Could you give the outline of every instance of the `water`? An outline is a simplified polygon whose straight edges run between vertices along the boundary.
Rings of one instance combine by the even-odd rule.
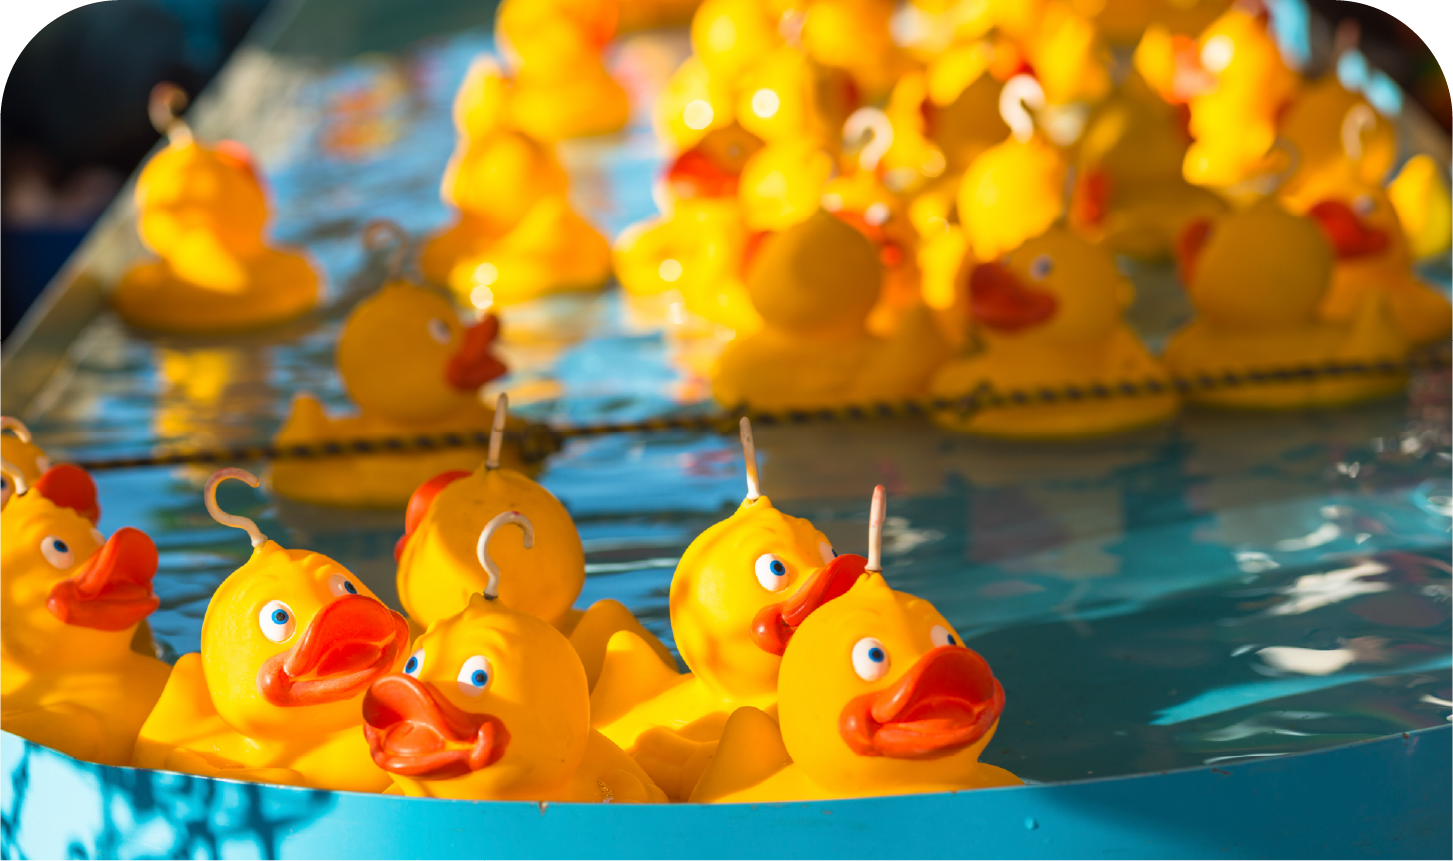
[[[878,482],[889,489],[886,576],[895,587],[930,598],[989,661],[1008,692],[1008,708],[986,759],[1038,782],[1134,773],[1296,752],[1445,723],[1449,718],[1450,489],[1448,376],[1420,376],[1407,396],[1334,412],[1260,416],[1189,410],[1171,426],[1103,440],[1037,445],[973,440],[911,421],[758,430],[764,488],[778,506],[814,521],[842,552],[864,552],[869,491]],[[66,365],[24,417],[52,453],[77,458],[133,453],[167,445],[213,445],[264,440],[279,427],[293,392],[309,389],[337,409],[348,403],[331,366],[332,343],[349,304],[379,282],[356,242],[366,220],[387,215],[417,234],[447,222],[437,180],[454,142],[448,104],[471,56],[489,47],[488,36],[470,32],[396,57],[372,57],[302,75],[286,106],[291,133],[262,160],[275,199],[274,237],[307,247],[328,273],[330,308],[311,321],[244,338],[196,339],[141,337],[104,314],[78,340]],[[740,502],[744,485],[737,441],[710,434],[672,432],[575,440],[547,463],[540,480],[570,507],[585,543],[589,574],[581,601],[619,598],[669,644],[667,592],[675,561],[693,537]],[[711,330],[672,324],[670,309],[607,292],[506,309],[503,354],[515,370],[496,384],[536,419],[565,423],[709,410],[703,380],[676,359],[708,356],[719,344]],[[121,470],[97,474],[105,531],[135,525],[152,535],[162,552],[154,633],[169,657],[196,649],[208,595],[249,553],[244,535],[213,523],[200,502],[203,468]],[[220,493],[224,508],[256,518],[269,537],[334,556],[394,605],[392,546],[402,531],[402,512],[328,510],[292,503],[230,483]],[[643,116],[608,141],[567,147],[578,206],[610,234],[653,211],[649,190],[661,158]],[[1154,345],[1187,313],[1165,267],[1131,266],[1141,296],[1130,320]],[[635,37],[618,48],[613,63],[637,91],[650,92],[686,49],[680,37]]]

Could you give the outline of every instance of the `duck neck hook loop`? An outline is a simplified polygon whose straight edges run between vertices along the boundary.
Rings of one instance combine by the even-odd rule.
[[[172,143],[183,145],[191,142],[193,138],[190,128],[180,117],[181,112],[186,108],[189,102],[189,97],[181,87],[169,81],[161,81],[151,89],[148,105],[149,118],[156,131],[166,136]]]
[[[228,514],[219,507],[216,498],[217,486],[226,479],[237,479],[256,489],[260,486],[260,481],[255,475],[241,468],[228,467],[215,471],[207,482],[204,489],[204,502],[209,513],[219,524],[245,530],[249,536],[253,548],[259,548],[267,539],[253,520],[244,516]]]
[[[14,435],[22,441],[28,444],[32,441],[32,436],[27,426],[18,419],[8,416],[0,416],[0,432],[7,430],[11,431]]]
[[[1033,76],[1026,74],[1019,74],[1007,81],[1001,89],[998,108],[1001,117],[1010,128],[1014,139],[1022,143],[1028,142],[1034,136],[1034,119],[1029,110],[1042,110],[1045,105],[1045,96],[1042,86]]]
[[[405,261],[409,251],[409,236],[402,226],[392,220],[379,218],[369,221],[364,227],[362,233],[362,243],[366,251],[377,252],[388,248],[389,252],[386,262],[386,272],[388,280],[402,280]]]
[[[0,458],[0,471],[11,480],[14,486],[14,494],[24,496],[29,491],[29,485],[22,471],[7,460]]]
[[[746,475],[747,491],[746,499],[750,502],[754,502],[761,497],[757,457],[750,420],[744,416],[739,421],[740,434],[744,457]]]
[[[508,411],[508,395],[502,392],[497,398],[489,442],[488,454],[485,466],[488,471],[500,468],[500,459],[503,440]]]
[[[874,489],[870,510],[869,525],[869,545],[867,561],[864,571],[882,573],[882,536],[883,528],[886,518],[886,494],[883,485],[877,485]]]
[[[484,528],[479,537],[476,550],[480,564],[486,571],[488,578],[483,594],[486,599],[494,600],[498,597],[500,577],[499,567],[488,553],[488,544],[496,532],[505,525],[512,523],[519,525],[523,533],[523,545],[525,549],[532,549],[534,542],[534,526],[527,516],[520,512],[511,510],[495,516]]]

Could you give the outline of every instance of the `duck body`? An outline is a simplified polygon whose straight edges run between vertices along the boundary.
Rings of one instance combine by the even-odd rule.
[[[866,573],[841,595],[821,605],[801,622],[782,655],[777,719],[753,707],[736,710],[728,720],[714,756],[693,793],[692,802],[750,802],[823,799],[972,789],[1023,784],[1019,778],[1001,768],[978,761],[997,728],[1005,703],[1004,690],[983,658],[965,646],[945,619],[926,601],[890,589],[880,574]]]
[[[308,311],[318,302],[320,279],[314,268],[302,254],[269,248],[262,237],[267,217],[267,201],[249,154],[238,144],[226,141],[214,147],[204,147],[187,136],[172,141],[143,168],[135,189],[140,238],[161,259],[137,264],[121,278],[111,300],[124,321],[143,328],[175,332],[214,332],[250,328],[280,322]]]
[[[591,802],[665,802],[665,796],[646,773],[617,746],[590,727],[589,698],[584,669],[565,637],[540,618],[511,609],[497,600],[476,593],[459,613],[435,622],[418,640],[403,672],[387,675],[373,683],[363,704],[364,730],[375,763],[390,772],[395,785],[406,795],[439,798]]]
[[[131,646],[144,619],[160,603],[150,586],[158,564],[156,546],[139,529],[123,528],[104,541],[85,516],[47,496],[49,474],[68,467],[55,467],[26,493],[13,496],[0,518],[3,546],[3,577],[0,581],[0,727],[79,759],[110,765],[129,765],[139,729],[165,685],[170,668],[154,656],[136,653]]]
[[[1124,381],[1159,384],[1164,394],[1058,404],[1018,405],[965,412],[945,410],[934,413],[935,422],[956,430],[1003,437],[1050,438],[1110,433],[1167,420],[1179,408],[1166,372],[1123,321],[1123,313],[1133,300],[1133,286],[1119,273],[1109,252],[1092,244],[1060,225],[1021,245],[1000,262],[982,263],[969,276],[969,310],[979,329],[980,350],[947,363],[936,373],[930,390],[937,397],[962,398],[982,390],[1000,393],[1046,389],[1112,387]]]
[[[1294,216],[1270,198],[1216,223],[1189,265],[1188,291],[1198,317],[1170,339],[1163,358],[1174,374],[1191,377],[1279,368],[1402,360],[1409,346],[1383,295],[1371,292],[1363,297],[1345,323],[1326,322],[1317,314],[1331,283],[1334,252],[1315,220]],[[1189,393],[1191,400],[1223,406],[1262,409],[1288,409],[1334,405],[1386,395],[1402,389],[1406,375],[1349,375],[1253,386],[1216,388]]]
[[[480,386],[505,372],[505,366],[490,352],[498,332],[498,319],[490,315],[474,325],[461,324],[451,304],[436,291],[395,280],[356,307],[345,322],[339,338],[337,361],[344,386],[360,407],[359,415],[331,417],[315,397],[299,394],[274,442],[280,446],[342,440],[478,431],[490,428],[495,413],[476,394]],[[280,494],[309,503],[349,507],[403,507],[416,487],[435,474],[453,469],[471,469],[479,462],[479,453],[468,448],[427,452],[313,459],[281,459],[272,464],[271,485]],[[505,450],[512,463],[518,463],[518,449]]]
[[[389,775],[374,765],[361,729],[360,705],[368,684],[404,664],[410,635],[404,617],[387,609],[354,576],[332,559],[312,552],[288,550],[267,539],[257,546],[249,560],[219,585],[204,616],[200,651],[179,658],[154,709],[140,731],[132,765],[226,778],[338,790],[381,791],[390,785]]]

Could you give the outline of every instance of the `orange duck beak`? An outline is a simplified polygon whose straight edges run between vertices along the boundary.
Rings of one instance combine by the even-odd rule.
[[[373,598],[350,594],[339,597],[327,605],[313,618],[297,645],[264,661],[258,675],[258,687],[269,702],[280,707],[316,705],[349,699],[359,693],[378,677],[389,670],[408,643],[409,632],[405,619]]]
[[[456,777],[487,767],[504,756],[510,736],[500,719],[490,715],[465,712],[434,691],[431,687],[407,675],[392,673],[380,678],[371,685],[363,701],[364,732],[374,761],[380,768],[396,774],[433,779]]]
[[[90,521],[93,525],[98,522],[100,513],[96,485],[85,469],[69,464],[59,464],[47,470],[35,484],[34,490],[58,506],[72,509]]]
[[[675,196],[682,199],[734,197],[738,192],[739,171],[733,172],[713,159],[699,148],[694,148],[684,152],[673,162],[666,175],[667,184]]]
[[[465,329],[463,345],[449,360],[446,370],[446,378],[450,385],[459,390],[470,392],[507,372],[507,366],[492,354],[491,350],[499,331],[499,318],[491,313],[472,326]]]
[[[123,526],[84,564],[79,574],[55,584],[49,595],[46,605],[50,612],[65,624],[107,631],[122,631],[138,623],[159,606],[159,599],[152,590],[152,580],[158,567],[158,552],[152,540],[140,530]],[[47,472],[47,476],[57,471],[58,467]]]
[[[864,557],[852,554],[845,554],[837,557],[825,567],[818,570],[786,601],[766,606],[755,616],[752,626],[752,636],[755,643],[765,651],[780,656],[784,654],[788,641],[805,619],[815,610],[827,602],[846,593],[864,572],[867,561]]]
[[[1389,237],[1385,231],[1368,225],[1345,202],[1330,199],[1318,202],[1308,211],[1308,215],[1315,219],[1333,246],[1338,260],[1350,260],[1377,254],[1386,249],[1389,243]]]
[[[839,733],[847,744],[859,756],[884,756],[903,759],[932,759],[947,756],[969,747],[985,736],[998,720],[1005,703],[1004,691],[983,658],[965,646],[945,645],[928,652],[891,687],[850,700],[840,716]]]
[[[1029,289],[1006,267],[999,263],[990,262],[977,265],[970,276],[970,308],[972,317],[995,331],[1012,333],[1040,324],[1052,318],[1056,312],[1058,302],[1052,294]]]

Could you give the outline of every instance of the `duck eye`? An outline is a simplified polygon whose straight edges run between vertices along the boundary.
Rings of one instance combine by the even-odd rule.
[[[423,667],[425,656],[425,649],[419,649],[409,656],[403,667],[403,673],[417,679]]]
[[[74,562],[74,553],[66,542],[60,538],[54,535],[45,537],[41,543],[41,553],[50,564],[59,569],[68,569]]]
[[[886,674],[890,666],[890,658],[885,647],[877,638],[865,637],[856,642],[852,650],[852,661],[855,672],[865,681],[876,681]]]
[[[286,641],[293,635],[296,625],[294,615],[289,606],[280,600],[273,600],[264,605],[259,614],[259,625],[264,635],[272,642],[279,643]]]
[[[819,551],[825,565],[830,564],[837,554],[828,542],[823,541],[819,543]]]
[[[783,560],[775,554],[764,554],[755,561],[755,572],[760,584],[771,593],[784,589],[788,582],[788,568]]]
[[[930,637],[932,644],[936,647],[960,645],[955,635],[942,625],[934,625],[930,632]]]
[[[341,597],[342,595],[349,594],[358,595],[357,587],[345,576],[341,574],[334,574],[329,578],[328,585],[330,592],[336,597]]]
[[[492,677],[491,666],[487,658],[481,655],[469,657],[461,666],[457,678],[460,690],[467,696],[478,696],[487,688]]]
[[[430,336],[437,342],[441,344],[447,344],[451,341],[452,333],[450,327],[443,319],[437,318],[431,318],[426,325]]]
[[[9,479],[0,473],[0,505],[8,501],[12,494],[13,489]]]
[[[1367,194],[1360,194],[1354,199],[1352,208],[1356,214],[1362,217],[1367,217],[1374,213],[1375,207],[1375,203],[1372,197]]]
[[[1030,274],[1033,279],[1038,280],[1042,280],[1049,276],[1053,270],[1053,260],[1051,256],[1047,254],[1041,254],[1033,259],[1030,265]]]

